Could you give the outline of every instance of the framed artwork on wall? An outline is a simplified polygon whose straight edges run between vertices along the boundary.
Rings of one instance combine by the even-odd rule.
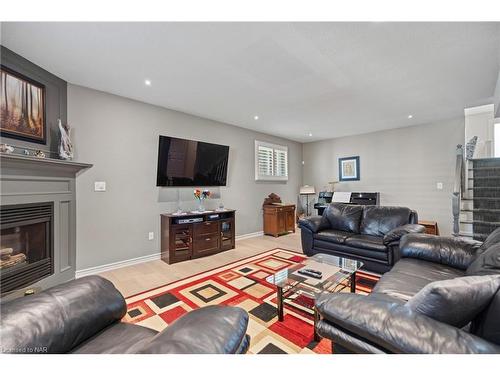
[[[360,180],[360,160],[359,156],[349,157],[339,158],[339,181],[356,181]]]
[[[0,65],[0,73],[1,77],[0,84],[0,130],[2,136],[37,143],[46,144],[45,96],[45,86],[6,67]]]

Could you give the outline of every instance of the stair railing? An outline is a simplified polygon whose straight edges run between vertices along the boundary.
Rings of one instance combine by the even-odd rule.
[[[456,150],[456,160],[455,173],[454,186],[452,196],[452,203],[453,225],[453,234],[457,237],[460,233],[460,210],[461,192],[465,190],[464,169],[464,151],[462,145],[457,145]]]

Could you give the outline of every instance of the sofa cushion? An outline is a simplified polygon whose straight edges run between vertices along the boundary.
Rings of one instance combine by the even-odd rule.
[[[112,325],[101,331],[72,351],[72,353],[81,354],[132,354],[137,352],[148,343],[158,332],[152,329],[133,324],[119,322]]]
[[[340,203],[332,203],[325,209],[324,215],[328,220],[332,229],[356,233],[359,233],[360,222],[363,210],[363,206],[357,205],[352,205]]]
[[[373,293],[384,293],[396,298],[406,301],[419,292],[424,287],[428,284],[434,281],[443,280],[464,276],[464,272],[458,269],[422,260],[410,258],[403,258],[397,262],[391,270],[383,275],[373,289]]]
[[[314,245],[315,249],[319,251],[339,256],[356,259],[362,261],[366,260],[375,261],[379,261],[382,263],[387,264],[388,260],[388,252],[380,252],[362,248],[352,247],[346,244],[340,244],[334,243],[330,241],[323,241],[318,239],[314,239]]]
[[[466,275],[483,275],[500,274],[500,243],[496,243],[498,244],[493,245],[488,248],[483,252],[477,256],[475,260],[470,264],[466,271]]]
[[[486,276],[470,276],[462,277],[446,280],[435,281],[427,285],[407,302],[406,306],[413,310],[425,315],[431,318],[459,328],[463,327],[477,316],[482,311],[486,308],[500,287],[500,276],[492,275]]]
[[[316,239],[325,241],[329,241],[340,244],[344,243],[347,238],[353,235],[352,233],[333,229],[325,229],[327,230],[323,230],[318,233],[317,233],[312,236]]]
[[[361,220],[360,233],[369,235],[382,237],[390,231],[400,226],[411,223],[410,222],[411,209],[404,207],[376,206],[364,206],[363,214]]]
[[[388,252],[386,245],[384,245],[382,237],[377,237],[369,235],[355,234],[345,240],[345,243],[350,246],[363,248],[365,249],[372,250],[380,252]]]

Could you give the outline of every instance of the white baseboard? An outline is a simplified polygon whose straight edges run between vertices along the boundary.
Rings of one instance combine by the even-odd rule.
[[[128,266],[146,262],[161,259],[161,252],[153,254],[121,261],[111,263],[99,266],[92,267],[75,271],[75,277],[79,278],[112,270]]]
[[[161,259],[161,253],[158,253],[149,255],[121,261],[111,263],[99,266],[92,267],[75,271],[75,277],[79,278],[112,270],[124,267],[142,263],[150,261],[157,260]],[[235,240],[237,241],[261,236],[263,235],[263,231],[255,232],[236,236]]]
[[[262,236],[264,235],[264,232],[262,231],[257,231],[259,232],[255,232],[241,235],[237,236],[236,236],[235,240],[237,241],[252,238]]]

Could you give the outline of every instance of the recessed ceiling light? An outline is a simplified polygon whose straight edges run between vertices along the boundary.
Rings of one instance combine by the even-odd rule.
[[[259,120],[259,116],[257,115],[255,115],[254,118],[254,120]]]
[[[151,86],[152,82],[150,81],[152,80],[146,79],[144,82],[146,86]]]
[[[414,116],[410,114],[409,116],[408,114],[408,119],[412,119],[413,117]]]
[[[308,136],[311,137],[314,135],[311,133],[309,133]]]

